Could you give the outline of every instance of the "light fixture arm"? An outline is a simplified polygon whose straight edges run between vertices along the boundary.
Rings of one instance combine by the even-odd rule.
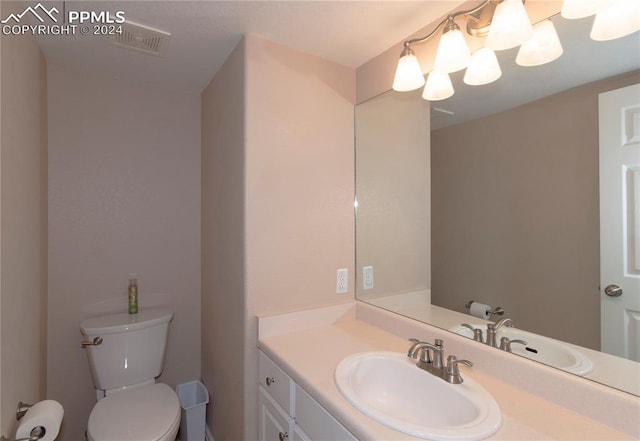
[[[430,39],[447,23],[448,19],[444,19],[446,20],[441,21],[434,30],[424,37],[416,38],[404,41],[404,50],[406,50],[413,44],[419,44],[424,42]]]
[[[467,10],[459,11],[450,14],[437,25],[435,29],[425,36],[404,41],[403,46],[404,44],[403,54],[409,50],[411,45],[423,43],[433,37],[441,29],[447,24],[453,22],[456,18],[460,16],[472,14],[484,8],[487,4],[492,3],[499,3],[503,0],[485,0],[479,5],[473,8]]]

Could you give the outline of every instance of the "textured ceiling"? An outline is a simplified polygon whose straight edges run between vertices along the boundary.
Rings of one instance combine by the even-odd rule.
[[[361,65],[458,5],[459,1],[186,1],[68,1],[63,5],[68,10],[103,11],[124,11],[128,20],[172,33],[166,58],[160,58],[111,46],[105,37],[79,36],[40,36],[40,43],[48,61],[95,69],[120,77],[128,77],[156,85],[198,92],[203,89],[244,34],[251,33],[354,68]],[[56,6],[62,11],[63,1],[42,2],[48,6]],[[25,3],[34,6],[37,2],[30,1]]]

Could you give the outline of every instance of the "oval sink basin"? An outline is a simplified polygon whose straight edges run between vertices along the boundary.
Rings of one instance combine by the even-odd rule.
[[[492,396],[478,384],[469,378],[465,378],[463,384],[451,384],[415,366],[415,360],[409,359],[406,355],[392,352],[366,352],[353,355],[342,360],[335,369],[335,379],[338,389],[350,404],[369,417],[391,428],[417,437],[435,440],[480,440],[492,435],[501,427],[502,419],[501,411]]]
[[[499,342],[501,337],[507,337],[511,340],[517,339],[526,341],[528,345],[516,344],[511,345],[513,353],[581,376],[590,373],[593,369],[593,365],[592,361],[579,351],[568,345],[560,341],[533,333],[514,328],[502,327],[497,332],[497,341]],[[467,328],[460,326],[455,326],[449,330],[469,338],[473,338],[472,332]],[[484,334],[486,328],[486,324],[471,324],[475,328],[482,329]]]

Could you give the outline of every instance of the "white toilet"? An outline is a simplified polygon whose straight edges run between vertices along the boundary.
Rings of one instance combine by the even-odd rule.
[[[124,313],[94,317],[81,322],[80,327],[85,340],[90,369],[98,399],[89,417],[87,435],[89,441],[174,441],[180,424],[180,403],[174,390],[165,384],[155,383],[155,379],[162,372],[167,342],[168,327],[173,315],[172,310],[165,308],[144,309],[134,315]]]

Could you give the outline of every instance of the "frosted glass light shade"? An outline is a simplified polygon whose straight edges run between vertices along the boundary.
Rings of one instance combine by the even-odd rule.
[[[471,85],[481,85],[488,84],[498,79],[502,73],[496,56],[494,51],[485,47],[478,50],[473,53],[463,79],[464,83]]]
[[[593,40],[600,41],[605,41],[619,38],[640,30],[640,0],[617,0],[605,9],[597,13],[594,22],[590,35]]]
[[[403,56],[399,59],[392,86],[393,90],[402,92],[415,90],[421,87],[426,83],[419,63],[416,56],[412,53]]]
[[[532,31],[531,23],[523,4],[522,0],[504,0],[496,6],[492,22],[490,26],[485,46],[495,51],[510,49],[521,44],[529,37]]]
[[[587,17],[595,14],[612,4],[616,0],[564,0],[561,11],[562,17],[569,19],[577,19]]]
[[[446,32],[441,36],[434,63],[433,69],[437,71],[447,73],[456,72],[463,69],[468,65],[471,55],[463,35],[459,28]]]
[[[433,71],[428,75],[425,87],[423,91],[422,98],[429,101],[436,101],[443,100],[450,97],[454,94],[454,89],[448,74],[436,71]]]
[[[556,31],[554,24],[549,20],[545,20],[534,26],[531,36],[521,45],[516,58],[516,63],[521,66],[536,66],[548,63],[558,58],[563,53],[563,49]]]

